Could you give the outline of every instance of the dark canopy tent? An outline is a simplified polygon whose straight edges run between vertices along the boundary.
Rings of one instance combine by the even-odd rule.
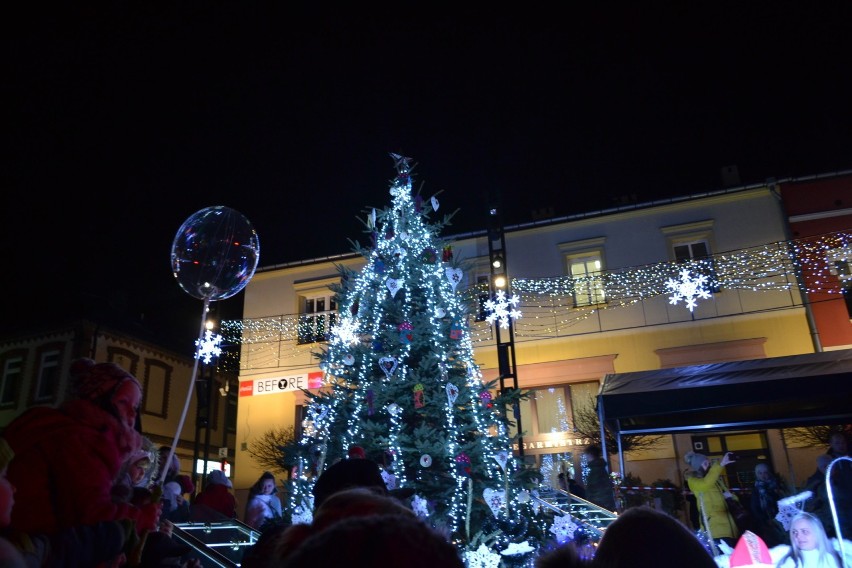
[[[597,405],[602,437],[604,426],[617,437],[619,445],[619,458],[623,469],[621,439],[622,435],[676,433],[701,430],[781,428],[815,424],[852,423],[852,349],[809,354],[606,375],[599,390]]]

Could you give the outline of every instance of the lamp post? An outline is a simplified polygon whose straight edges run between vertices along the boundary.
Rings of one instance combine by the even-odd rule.
[[[492,299],[501,292],[507,297],[511,297],[511,292],[506,260],[505,239],[501,217],[497,208],[491,208],[489,212],[490,222],[488,232],[488,238],[490,265],[490,281],[489,286]],[[518,391],[518,385],[514,341],[514,329],[512,317],[506,317],[506,327],[495,322],[494,328],[498,362],[499,382],[501,392],[505,392],[507,388],[507,382],[511,381],[511,390]],[[524,443],[519,401],[515,401],[512,408],[518,434],[519,456],[524,457]]]

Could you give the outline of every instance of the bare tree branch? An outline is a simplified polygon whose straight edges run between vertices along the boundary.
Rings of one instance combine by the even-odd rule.
[[[253,441],[249,446],[247,451],[256,464],[265,470],[275,473],[284,473],[288,471],[291,465],[287,461],[283,448],[289,444],[293,443],[295,437],[294,426],[288,426],[267,431],[259,438]]]
[[[601,445],[600,425],[599,416],[595,409],[595,398],[590,396],[584,403],[574,405],[573,423],[574,431],[583,437],[591,439],[594,444]],[[622,451],[640,451],[656,449],[662,441],[665,436],[655,435],[630,435],[622,437]],[[609,455],[617,454],[618,448],[616,437],[606,429],[606,450]]]

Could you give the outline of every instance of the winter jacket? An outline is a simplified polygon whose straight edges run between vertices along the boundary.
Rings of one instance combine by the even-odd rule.
[[[266,494],[257,494],[251,498],[246,509],[245,524],[257,529],[260,529],[266,520],[282,516],[282,507],[279,498],[274,494],[264,495]]]
[[[192,505],[192,520],[197,521],[212,521],[226,519],[232,519],[237,517],[236,508],[236,501],[235,497],[225,485],[219,484],[208,484],[196,497]]]
[[[612,483],[608,474],[605,460],[602,458],[596,458],[591,460],[587,463],[588,471],[585,484],[586,499],[611,511],[616,510]]]
[[[724,495],[717,483],[723,470],[723,466],[718,463],[713,463],[704,477],[687,477],[687,483],[690,490],[695,495],[699,508],[699,515],[701,526],[710,533],[713,539],[726,538],[736,539],[739,535],[735,522],[728,510]]]
[[[159,512],[159,503],[140,508],[126,502],[116,502],[112,497],[111,490],[125,460],[141,446],[141,435],[123,426],[114,416],[88,400],[73,399],[60,408],[34,407],[24,412],[7,426],[4,436],[16,454],[9,466],[7,477],[16,488],[15,501],[10,525],[24,533],[53,535],[62,530],[100,522],[127,519],[135,520],[137,531],[154,528]]]

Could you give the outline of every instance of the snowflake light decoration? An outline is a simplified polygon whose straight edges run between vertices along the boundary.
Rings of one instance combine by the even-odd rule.
[[[206,330],[204,337],[195,341],[195,344],[198,348],[195,357],[197,359],[201,359],[205,364],[209,364],[214,356],[217,357],[221,355],[222,351],[220,347],[223,337],[217,334],[213,334],[211,330]]]
[[[330,331],[331,335],[331,342],[338,345],[355,344],[358,340],[358,335],[357,331],[358,327],[358,322],[353,318],[345,317],[340,319],[338,323],[332,327]]]
[[[574,534],[578,527],[578,526],[570,515],[562,515],[554,518],[554,523],[550,526],[549,531],[553,533],[558,543],[562,544],[573,539]]]
[[[475,551],[469,551],[465,553],[466,563],[469,568],[497,568],[501,560],[500,555],[491,551],[485,544],[480,544],[479,548]]]
[[[689,269],[683,269],[680,273],[680,280],[673,279],[669,279],[666,284],[669,291],[674,293],[669,298],[671,305],[675,305],[682,300],[691,313],[697,305],[697,299],[709,299],[711,296],[707,289],[707,276],[703,275],[692,276]]]
[[[484,307],[489,313],[486,319],[492,325],[495,321],[499,320],[501,328],[508,328],[510,319],[513,320],[519,319],[523,314],[516,308],[520,300],[518,296],[514,295],[510,298],[506,297],[505,291],[498,289],[495,300],[490,299],[485,302]]]

